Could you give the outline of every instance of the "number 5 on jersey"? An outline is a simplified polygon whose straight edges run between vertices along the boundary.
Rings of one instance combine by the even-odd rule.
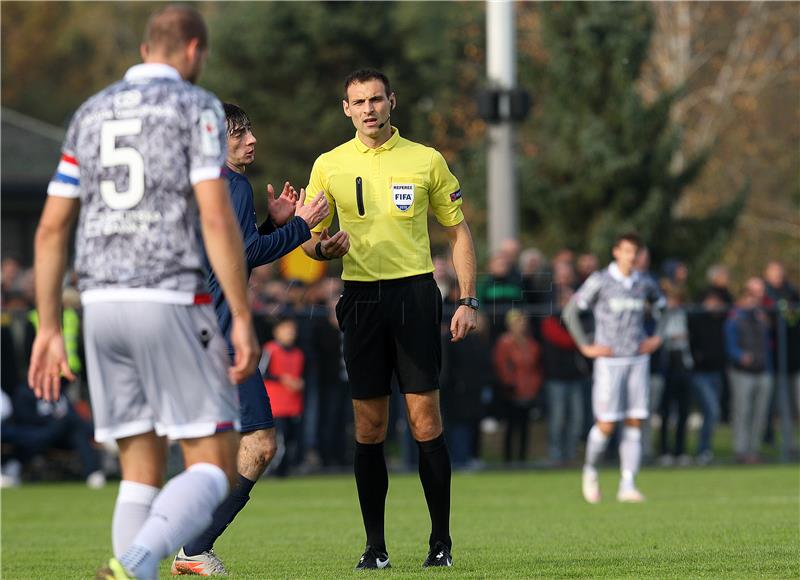
[[[101,163],[104,168],[122,165],[128,166],[128,190],[118,191],[114,179],[101,181],[100,190],[102,198],[110,208],[117,210],[124,210],[132,208],[140,202],[144,195],[144,161],[142,155],[133,147],[117,147],[116,141],[117,137],[140,135],[142,128],[142,119],[137,119],[105,121],[101,128]]]

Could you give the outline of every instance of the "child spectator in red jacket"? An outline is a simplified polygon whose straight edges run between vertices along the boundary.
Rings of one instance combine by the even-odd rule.
[[[273,339],[264,345],[265,368],[264,381],[271,403],[276,426],[278,448],[274,462],[276,475],[287,476],[289,468],[297,464],[299,459],[299,447],[303,409],[304,369],[304,354],[295,344],[297,336],[297,323],[292,319],[286,318],[278,321],[273,329]]]

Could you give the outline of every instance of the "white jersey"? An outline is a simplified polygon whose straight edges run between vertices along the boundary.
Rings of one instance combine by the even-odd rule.
[[[219,178],[226,156],[226,126],[221,104],[214,95],[183,80],[175,69],[163,64],[141,64],[131,68],[123,79],[88,99],[75,114],[68,130],[57,171],[48,188],[48,195],[80,198],[81,210],[77,228],[75,265],[84,302],[115,300],[138,300],[173,303],[191,303],[197,293],[206,292],[199,214],[192,186],[203,180]]]
[[[612,262],[607,269],[593,273],[583,284],[571,299],[582,310],[590,310],[594,313],[595,327],[594,343],[611,347],[616,357],[637,355],[641,343],[646,336],[645,327],[646,304],[660,310],[665,306],[665,300],[657,284],[650,278],[634,272],[627,278],[622,275],[616,263]]]

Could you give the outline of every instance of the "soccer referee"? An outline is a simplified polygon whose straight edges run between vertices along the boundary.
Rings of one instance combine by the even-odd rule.
[[[355,476],[366,535],[366,549],[355,568],[388,568],[389,561],[384,534],[384,515],[388,481],[383,444],[386,435],[391,378],[394,373],[406,403],[411,431],[419,447],[419,473],[431,519],[429,552],[423,566],[452,566],[449,526],[451,465],[443,432],[438,392],[441,361],[441,337],[442,298],[434,281],[427,221],[428,207],[449,235],[461,298],[450,327],[453,342],[460,340],[476,327],[475,256],[470,231],[462,213],[460,185],[438,151],[403,138],[389,120],[397,101],[387,77],[379,71],[366,69],[351,73],[344,81],[343,113],[353,121],[356,137],[319,157],[312,168],[308,192],[324,191],[339,218],[340,231],[330,237],[327,230],[334,213],[312,230],[312,239],[302,244],[307,254],[320,261],[343,256],[344,290],[335,310],[343,335],[344,355],[352,392],[356,433]]]

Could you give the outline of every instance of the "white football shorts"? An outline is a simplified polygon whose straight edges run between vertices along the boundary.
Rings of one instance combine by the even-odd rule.
[[[239,422],[238,390],[228,381],[227,370],[230,359],[212,305],[181,305],[150,302],[95,302],[84,305],[84,336],[89,388],[95,429],[95,438],[99,443],[154,431],[171,439],[195,438],[213,435],[216,431],[237,426]]]
[[[593,412],[596,420],[607,422],[616,422],[627,418],[636,419],[646,419],[649,415],[649,354],[630,357],[600,357],[594,360],[592,398]]]

